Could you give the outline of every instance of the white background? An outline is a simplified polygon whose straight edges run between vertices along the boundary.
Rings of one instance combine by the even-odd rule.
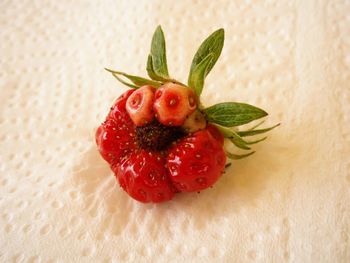
[[[319,1],[268,1],[131,1],[7,1],[1,0],[0,6],[0,262],[349,262],[350,198],[350,2],[345,0]],[[200,193],[178,195],[172,201],[159,205],[145,205],[132,200],[120,189],[107,165],[99,156],[94,141],[95,129],[104,118],[114,99],[126,90],[102,69],[108,67],[145,76],[145,66],[152,34],[158,24],[162,25],[167,40],[169,72],[174,77],[185,82],[193,55],[203,39],[217,28],[225,27],[226,41],[222,56],[208,78],[202,100],[205,105],[231,100],[253,104],[270,112],[266,125],[282,122],[281,126],[269,134],[269,138],[255,147],[257,153],[245,160],[235,162],[213,188]]]

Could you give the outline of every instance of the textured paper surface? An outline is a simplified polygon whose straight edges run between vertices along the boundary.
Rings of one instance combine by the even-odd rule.
[[[28,1],[0,1],[0,262],[349,262],[350,204],[350,1],[279,1],[170,1]],[[103,70],[105,66],[145,76],[145,64],[153,31],[158,24],[162,25],[166,35],[170,74],[185,81],[193,55],[200,42],[215,29],[225,27],[226,41],[221,58],[208,78],[203,100],[206,105],[229,100],[252,103],[270,112],[267,125],[281,122],[282,126],[270,133],[268,140],[255,147],[258,152],[250,158],[236,162],[213,188],[200,193],[178,195],[173,201],[159,205],[145,205],[132,200],[120,189],[107,165],[98,155],[94,142],[94,131],[105,116],[111,104],[125,89]]]

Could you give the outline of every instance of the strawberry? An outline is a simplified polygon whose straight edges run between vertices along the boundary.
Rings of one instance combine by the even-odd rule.
[[[110,163],[121,160],[124,157],[133,149],[134,145],[135,128],[126,111],[125,108],[127,98],[135,91],[133,90],[129,90],[119,97],[110,111],[106,120],[97,130],[95,136],[99,151],[102,156],[106,161]]]
[[[226,156],[221,144],[211,133],[208,128],[194,133],[187,136],[173,146],[169,151],[167,161],[167,165],[169,169],[171,180],[174,182],[177,189],[183,192],[187,192],[200,191],[213,185],[219,178],[223,172],[225,167]],[[217,129],[214,126],[213,129]]]
[[[155,88],[149,85],[141,87],[130,95],[126,103],[126,109],[129,115],[133,122],[137,126],[142,126],[150,122],[154,117],[153,108],[154,94]]]
[[[165,160],[160,151],[184,134],[180,128],[172,127],[167,127],[156,121],[141,127],[135,126],[128,114],[127,109],[127,102],[132,95],[136,93],[134,90],[129,90],[118,98],[108,115],[105,122],[97,129],[95,138],[101,155],[111,166],[122,188],[133,198],[141,202],[160,202],[170,200],[177,191],[170,180],[165,164]]]
[[[126,110],[126,104],[127,100],[131,94],[135,92],[135,90],[134,89],[130,89],[125,92],[116,100],[109,113],[107,118],[111,118],[117,121],[119,120],[120,121],[125,123],[129,125],[131,125],[129,116]]]
[[[99,127],[96,133],[96,140],[98,147],[99,145],[99,150],[102,156],[106,161],[111,163],[119,160],[123,158],[129,152],[131,147],[130,143],[132,140],[128,130],[122,129],[113,119],[108,119]]]
[[[249,104],[233,102],[224,102],[208,107],[204,107],[200,100],[205,78],[216,62],[222,50],[224,38],[224,32],[221,28],[212,34],[202,43],[193,59],[187,85],[180,82],[170,77],[168,71],[165,50],[165,41],[163,31],[158,27],[154,34],[147,63],[147,71],[150,79],[145,78],[107,69],[116,79],[132,89],[128,90],[118,98],[104,121],[96,132],[95,139],[101,156],[109,163],[122,189],[134,199],[144,203],[151,202],[158,203],[172,199],[176,192],[198,192],[213,186],[223,173],[225,168],[226,158],[240,159],[248,156],[255,152],[250,152],[246,154],[235,154],[225,150],[224,138],[242,150],[250,150],[250,145],[263,140],[267,137],[254,141],[247,141],[245,137],[261,134],[271,130],[278,125],[269,128],[261,129],[257,128],[261,123],[247,130],[230,129],[261,118],[267,115],[265,111]]]
[[[184,122],[187,116],[191,114],[196,108],[196,100],[194,92],[190,89],[180,85],[172,83],[167,83],[162,86],[156,91],[155,95],[154,110],[156,114],[156,117],[160,123],[170,126],[181,126]]]
[[[154,202],[156,203],[166,201],[172,199],[176,190],[173,186],[169,178],[167,169],[165,167],[165,162],[164,158],[160,153],[154,152],[150,152],[143,150],[133,152],[123,161],[119,164],[112,166],[112,168],[122,188],[133,198],[141,202]]]
[[[213,125],[209,124],[207,127],[207,129],[210,133],[213,138],[218,142],[221,147],[224,145],[224,137],[222,133]]]

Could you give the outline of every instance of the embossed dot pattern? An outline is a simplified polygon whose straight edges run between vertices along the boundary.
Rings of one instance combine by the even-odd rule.
[[[35,1],[0,1],[0,262],[194,262],[346,262],[350,262],[350,88],[350,2],[345,0],[333,1],[320,0],[292,1],[283,0],[229,1],[173,1],[169,0]],[[121,190],[107,165],[98,154],[94,142],[95,129],[103,119],[114,99],[126,90],[102,68],[107,67],[145,76],[145,64],[153,31],[158,24],[162,24],[167,42],[169,73],[182,81],[186,80],[192,57],[201,41],[211,32],[220,27],[225,27],[226,39],[221,58],[208,77],[202,97],[204,105],[230,100],[252,103],[265,109],[271,114],[266,125],[282,122],[281,126],[270,134],[267,141],[256,146],[257,153],[248,159],[234,162],[215,186],[203,192],[176,196],[172,201],[161,205],[141,204],[131,199]]]

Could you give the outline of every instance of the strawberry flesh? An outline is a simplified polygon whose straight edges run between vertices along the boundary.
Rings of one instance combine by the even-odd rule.
[[[126,113],[125,108],[127,98],[132,94],[134,90],[129,90],[119,97],[110,111],[107,117],[105,122],[97,129],[95,137],[98,148],[101,155],[106,161],[110,163],[117,162],[124,158],[135,146],[134,142],[135,132],[135,128],[128,114]]]
[[[111,166],[121,186],[130,196],[139,201],[144,203],[151,202],[157,203],[169,200],[174,196],[176,190],[169,179],[168,172],[165,167],[165,160],[160,153],[154,152],[150,152],[142,150],[132,152],[120,165]]]
[[[181,126],[184,122],[187,116],[191,114],[196,108],[196,101],[194,93],[191,89],[177,84],[171,83],[167,83],[160,87],[155,93],[155,99],[153,107],[155,112],[155,115],[159,122],[167,126]]]
[[[96,133],[96,140],[100,153],[105,160],[110,163],[118,162],[126,156],[132,151],[135,146],[133,142],[134,140],[134,129],[129,126],[125,124],[118,125],[118,122],[112,119],[109,119],[99,127]]]
[[[183,192],[189,192],[200,191],[213,185],[219,178],[223,172],[225,167],[226,156],[221,144],[212,135],[208,129],[203,129],[205,130],[198,131],[185,137],[172,147],[169,151],[167,159],[167,165],[169,169],[170,178],[178,189]],[[214,126],[212,129],[216,129]]]
[[[126,109],[129,115],[133,122],[137,126],[141,126],[145,125],[153,120],[154,116],[153,108],[154,94],[155,88],[149,85],[141,87],[134,92],[127,100],[126,105]]]

